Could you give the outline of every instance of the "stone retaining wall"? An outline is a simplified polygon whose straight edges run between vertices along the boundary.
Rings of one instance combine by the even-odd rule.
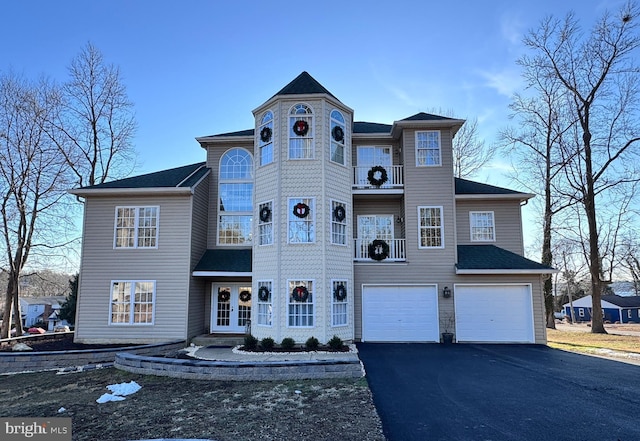
[[[114,361],[117,354],[123,351],[145,355],[159,355],[170,351],[185,348],[185,341],[175,341],[161,344],[140,345],[107,349],[82,350],[27,352],[0,352],[0,374],[24,372],[35,372],[64,369],[74,367],[94,367],[98,365],[111,365]]]
[[[187,379],[236,381],[249,380],[280,380],[303,379],[352,378],[359,378],[365,374],[359,360],[347,360],[325,361],[314,360],[294,361],[274,361],[252,362],[192,360],[142,356],[125,352],[121,352],[116,355],[114,366],[119,369],[134,373],[164,376]]]

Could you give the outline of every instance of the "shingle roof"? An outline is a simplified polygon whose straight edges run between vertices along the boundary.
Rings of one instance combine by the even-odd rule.
[[[459,178],[455,178],[455,194],[457,195],[488,194],[526,194],[524,193],[504,188],[481,183]]]
[[[244,137],[249,136],[253,137],[255,133],[255,129],[248,129],[239,131],[223,133],[221,134],[211,135],[211,137]]]
[[[456,119],[438,115],[430,114],[423,112],[421,112],[406,118],[405,118],[400,121],[433,121],[450,120],[454,121]]]
[[[337,99],[337,98],[309,74],[305,71],[304,71],[273,96],[284,95],[293,95],[316,94],[326,94]]]
[[[251,273],[252,269],[252,249],[207,249],[194,269],[194,272],[238,272]]]
[[[392,125],[378,123],[366,122],[353,122],[353,133],[374,133],[389,134],[391,133]]]
[[[631,308],[640,307],[640,296],[630,296],[608,295],[604,295],[600,299],[606,301],[615,305],[621,307]]]
[[[458,262],[455,267],[459,270],[510,270],[540,272],[544,271],[553,272],[553,268],[531,260],[510,251],[489,244],[487,245],[458,245]]]
[[[187,188],[193,185],[203,176],[208,172],[204,162],[198,163],[170,169],[104,183],[92,186],[82,187],[82,190],[92,189],[129,189],[152,188],[175,188],[182,187]]]

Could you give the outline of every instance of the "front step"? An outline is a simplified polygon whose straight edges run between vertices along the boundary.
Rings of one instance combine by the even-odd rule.
[[[196,346],[202,346],[204,347],[213,346],[232,347],[244,344],[244,334],[204,334],[192,338],[190,343]]]

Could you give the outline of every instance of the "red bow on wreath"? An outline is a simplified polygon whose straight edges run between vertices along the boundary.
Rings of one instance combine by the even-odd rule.
[[[309,215],[310,208],[309,206],[303,203],[298,203],[294,206],[293,211],[293,213],[296,217],[301,218],[305,218]]]

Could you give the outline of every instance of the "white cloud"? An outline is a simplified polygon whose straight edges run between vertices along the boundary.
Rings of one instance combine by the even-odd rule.
[[[525,24],[519,17],[514,14],[510,13],[504,13],[500,18],[500,27],[502,36],[512,45],[516,46],[520,45],[524,34]]]
[[[507,97],[511,98],[514,93],[522,87],[522,81],[519,70],[513,69],[503,69],[505,70],[491,72],[482,70],[477,72],[485,79],[485,86],[495,89],[498,93]]]

